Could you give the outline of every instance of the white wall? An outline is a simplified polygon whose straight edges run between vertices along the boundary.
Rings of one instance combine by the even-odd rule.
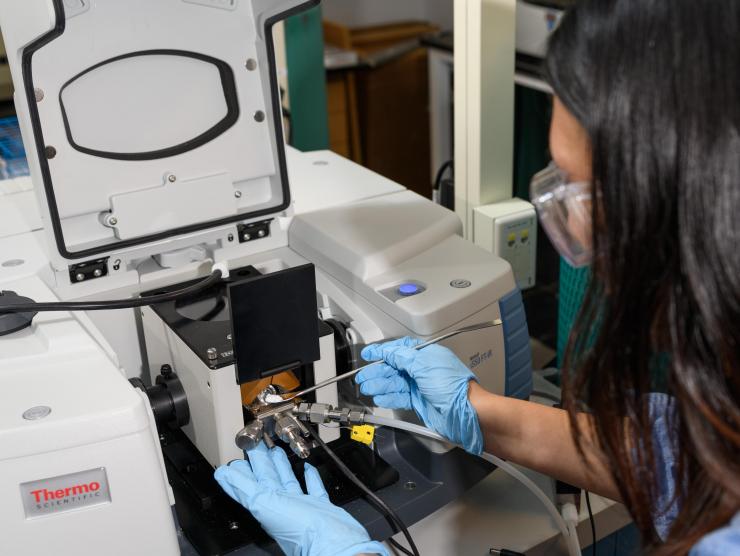
[[[286,53],[285,37],[284,26],[284,22],[280,22],[273,27],[273,38],[275,50],[276,66],[279,85],[285,90],[286,97],[284,105],[289,106],[287,73],[288,73]]]
[[[436,24],[444,30],[451,30],[453,26],[453,0],[322,0],[323,18],[341,23],[350,27],[361,27],[408,20],[426,21]]]

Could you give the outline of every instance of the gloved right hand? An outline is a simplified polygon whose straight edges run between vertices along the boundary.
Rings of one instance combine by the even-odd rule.
[[[361,353],[363,359],[370,361],[384,360],[383,362],[358,373],[355,379],[364,395],[374,396],[375,405],[392,409],[413,409],[426,426],[465,448],[468,452],[478,455],[482,454],[484,443],[477,415],[468,398],[469,381],[478,379],[450,350],[440,345],[431,345],[416,351],[413,347],[420,344],[421,340],[407,337],[386,343],[367,346]]]

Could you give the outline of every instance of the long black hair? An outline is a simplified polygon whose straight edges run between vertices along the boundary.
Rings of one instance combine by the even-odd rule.
[[[585,404],[594,417],[596,435],[607,457],[624,501],[648,544],[659,554],[685,554],[700,537],[727,522],[740,508],[740,6],[739,0],[585,0],[568,12],[551,39],[546,69],[556,95],[585,128],[591,141],[594,192],[593,217],[594,275],[572,334],[565,363],[566,403],[572,418]],[[652,438],[654,415],[649,415],[647,394],[655,388],[653,377],[663,366],[667,389],[675,401],[664,416],[675,433],[678,514],[665,541],[655,532],[654,519],[667,509],[656,502],[665,499]],[[573,426],[579,447],[582,432]]]

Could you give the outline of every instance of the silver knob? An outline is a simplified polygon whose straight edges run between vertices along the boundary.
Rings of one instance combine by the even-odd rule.
[[[251,450],[257,447],[263,438],[263,423],[259,420],[254,420],[238,432],[235,438],[235,442],[238,448],[245,451]]]

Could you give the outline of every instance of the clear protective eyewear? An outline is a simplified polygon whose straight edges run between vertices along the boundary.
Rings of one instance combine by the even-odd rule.
[[[530,190],[531,200],[537,211],[542,227],[559,253],[571,266],[578,268],[590,264],[593,258],[592,239],[592,184],[588,182],[569,182],[567,175],[552,161],[548,167],[536,174],[531,181]]]

